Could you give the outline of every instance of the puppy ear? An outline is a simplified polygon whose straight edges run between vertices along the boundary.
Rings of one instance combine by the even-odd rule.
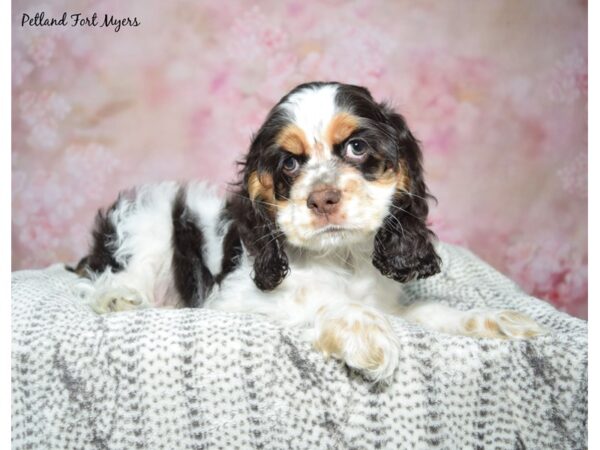
[[[284,245],[284,236],[275,223],[274,216],[272,192],[272,178],[266,173],[259,175],[257,171],[252,170],[246,161],[246,168],[238,193],[229,200],[227,208],[231,216],[235,219],[240,237],[245,247],[254,260],[252,277],[254,282],[259,289],[265,291],[273,290],[280,284],[289,271],[288,259],[283,249]]]
[[[374,242],[373,264],[382,274],[399,282],[404,282],[414,279],[426,278],[439,272],[441,261],[433,246],[434,234],[426,225],[428,211],[427,199],[431,197],[423,180],[422,157],[418,143],[406,125],[404,118],[383,104],[383,110],[389,124],[394,130],[396,136],[399,168],[406,173],[404,187],[398,190],[393,200],[389,215],[385,218],[384,223],[377,233]]]

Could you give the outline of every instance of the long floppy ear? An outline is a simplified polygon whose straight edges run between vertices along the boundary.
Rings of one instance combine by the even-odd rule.
[[[404,282],[414,279],[426,278],[439,272],[441,261],[433,246],[434,233],[428,228],[426,223],[428,212],[427,198],[431,198],[423,179],[422,158],[418,143],[406,125],[404,118],[383,104],[383,111],[387,118],[389,124],[395,130],[400,167],[406,174],[405,190],[399,190],[394,197],[389,216],[384,220],[384,224],[377,232],[374,245],[373,264],[382,274],[399,282]]]
[[[274,219],[274,201],[272,176],[264,169],[259,168],[257,153],[251,151],[246,160],[242,163],[244,167],[242,180],[239,184],[237,193],[229,199],[227,207],[230,216],[234,219],[240,238],[250,255],[254,257],[253,272],[253,281],[260,290],[269,291],[277,287],[289,272],[288,258],[284,250],[284,235],[278,228]]]

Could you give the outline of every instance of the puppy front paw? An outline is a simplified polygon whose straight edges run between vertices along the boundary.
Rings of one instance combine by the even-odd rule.
[[[545,334],[546,331],[532,319],[526,315],[516,311],[508,310],[501,310],[497,311],[486,311],[473,313],[466,317],[462,324],[466,335],[484,338],[523,339],[531,338],[540,335]]]
[[[332,357],[342,360],[346,365],[363,373],[367,378],[376,382],[390,383],[399,360],[399,343],[387,319],[379,313],[364,310],[357,306],[347,314],[341,314],[337,312],[325,314],[317,324],[317,334],[314,343],[315,348],[320,351],[327,357]]]
[[[143,308],[146,304],[141,293],[134,289],[123,287],[100,290],[93,298],[91,304],[93,310],[99,314],[104,314],[110,312],[114,312],[125,311]]]

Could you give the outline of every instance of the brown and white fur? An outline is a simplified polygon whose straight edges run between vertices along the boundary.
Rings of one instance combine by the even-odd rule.
[[[298,327],[320,352],[339,359],[374,381],[390,381],[399,360],[399,344],[386,315],[398,315],[429,328],[448,333],[490,338],[529,338],[543,332],[533,320],[517,312],[497,310],[460,311],[437,303],[423,303],[408,307],[402,306],[403,282],[431,276],[440,271],[440,261],[433,244],[434,234],[427,228],[428,194],[423,178],[420,147],[402,117],[385,104],[376,103],[365,88],[350,85],[316,82],[297,86],[274,107],[256,135],[242,164],[241,178],[226,199],[221,199],[203,183],[180,184],[172,182],[142,186],[122,194],[112,207],[97,216],[92,249],[75,270],[84,277],[81,284],[84,295],[98,313],[154,306],[204,307],[224,311],[262,314],[288,327]]]

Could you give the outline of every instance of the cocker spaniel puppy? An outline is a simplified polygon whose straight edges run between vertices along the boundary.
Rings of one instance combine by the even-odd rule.
[[[75,270],[86,279],[86,295],[97,313],[153,306],[205,307],[224,311],[262,314],[290,327],[301,327],[316,349],[343,362],[375,381],[389,381],[399,361],[399,344],[385,314],[394,314],[438,331],[478,337],[523,338],[539,335],[543,330],[528,317],[513,311],[493,310],[459,311],[437,303],[423,303],[408,307],[402,306],[403,283],[432,276],[440,271],[440,260],[435,250],[433,233],[427,228],[428,192],[423,177],[420,147],[402,117],[387,105],[376,102],[366,88],[338,83],[314,82],[298,86],[279,101],[253,139],[234,192],[224,200],[202,183],[179,184],[172,182],[143,186],[122,194],[110,208],[97,216],[91,250]]]

